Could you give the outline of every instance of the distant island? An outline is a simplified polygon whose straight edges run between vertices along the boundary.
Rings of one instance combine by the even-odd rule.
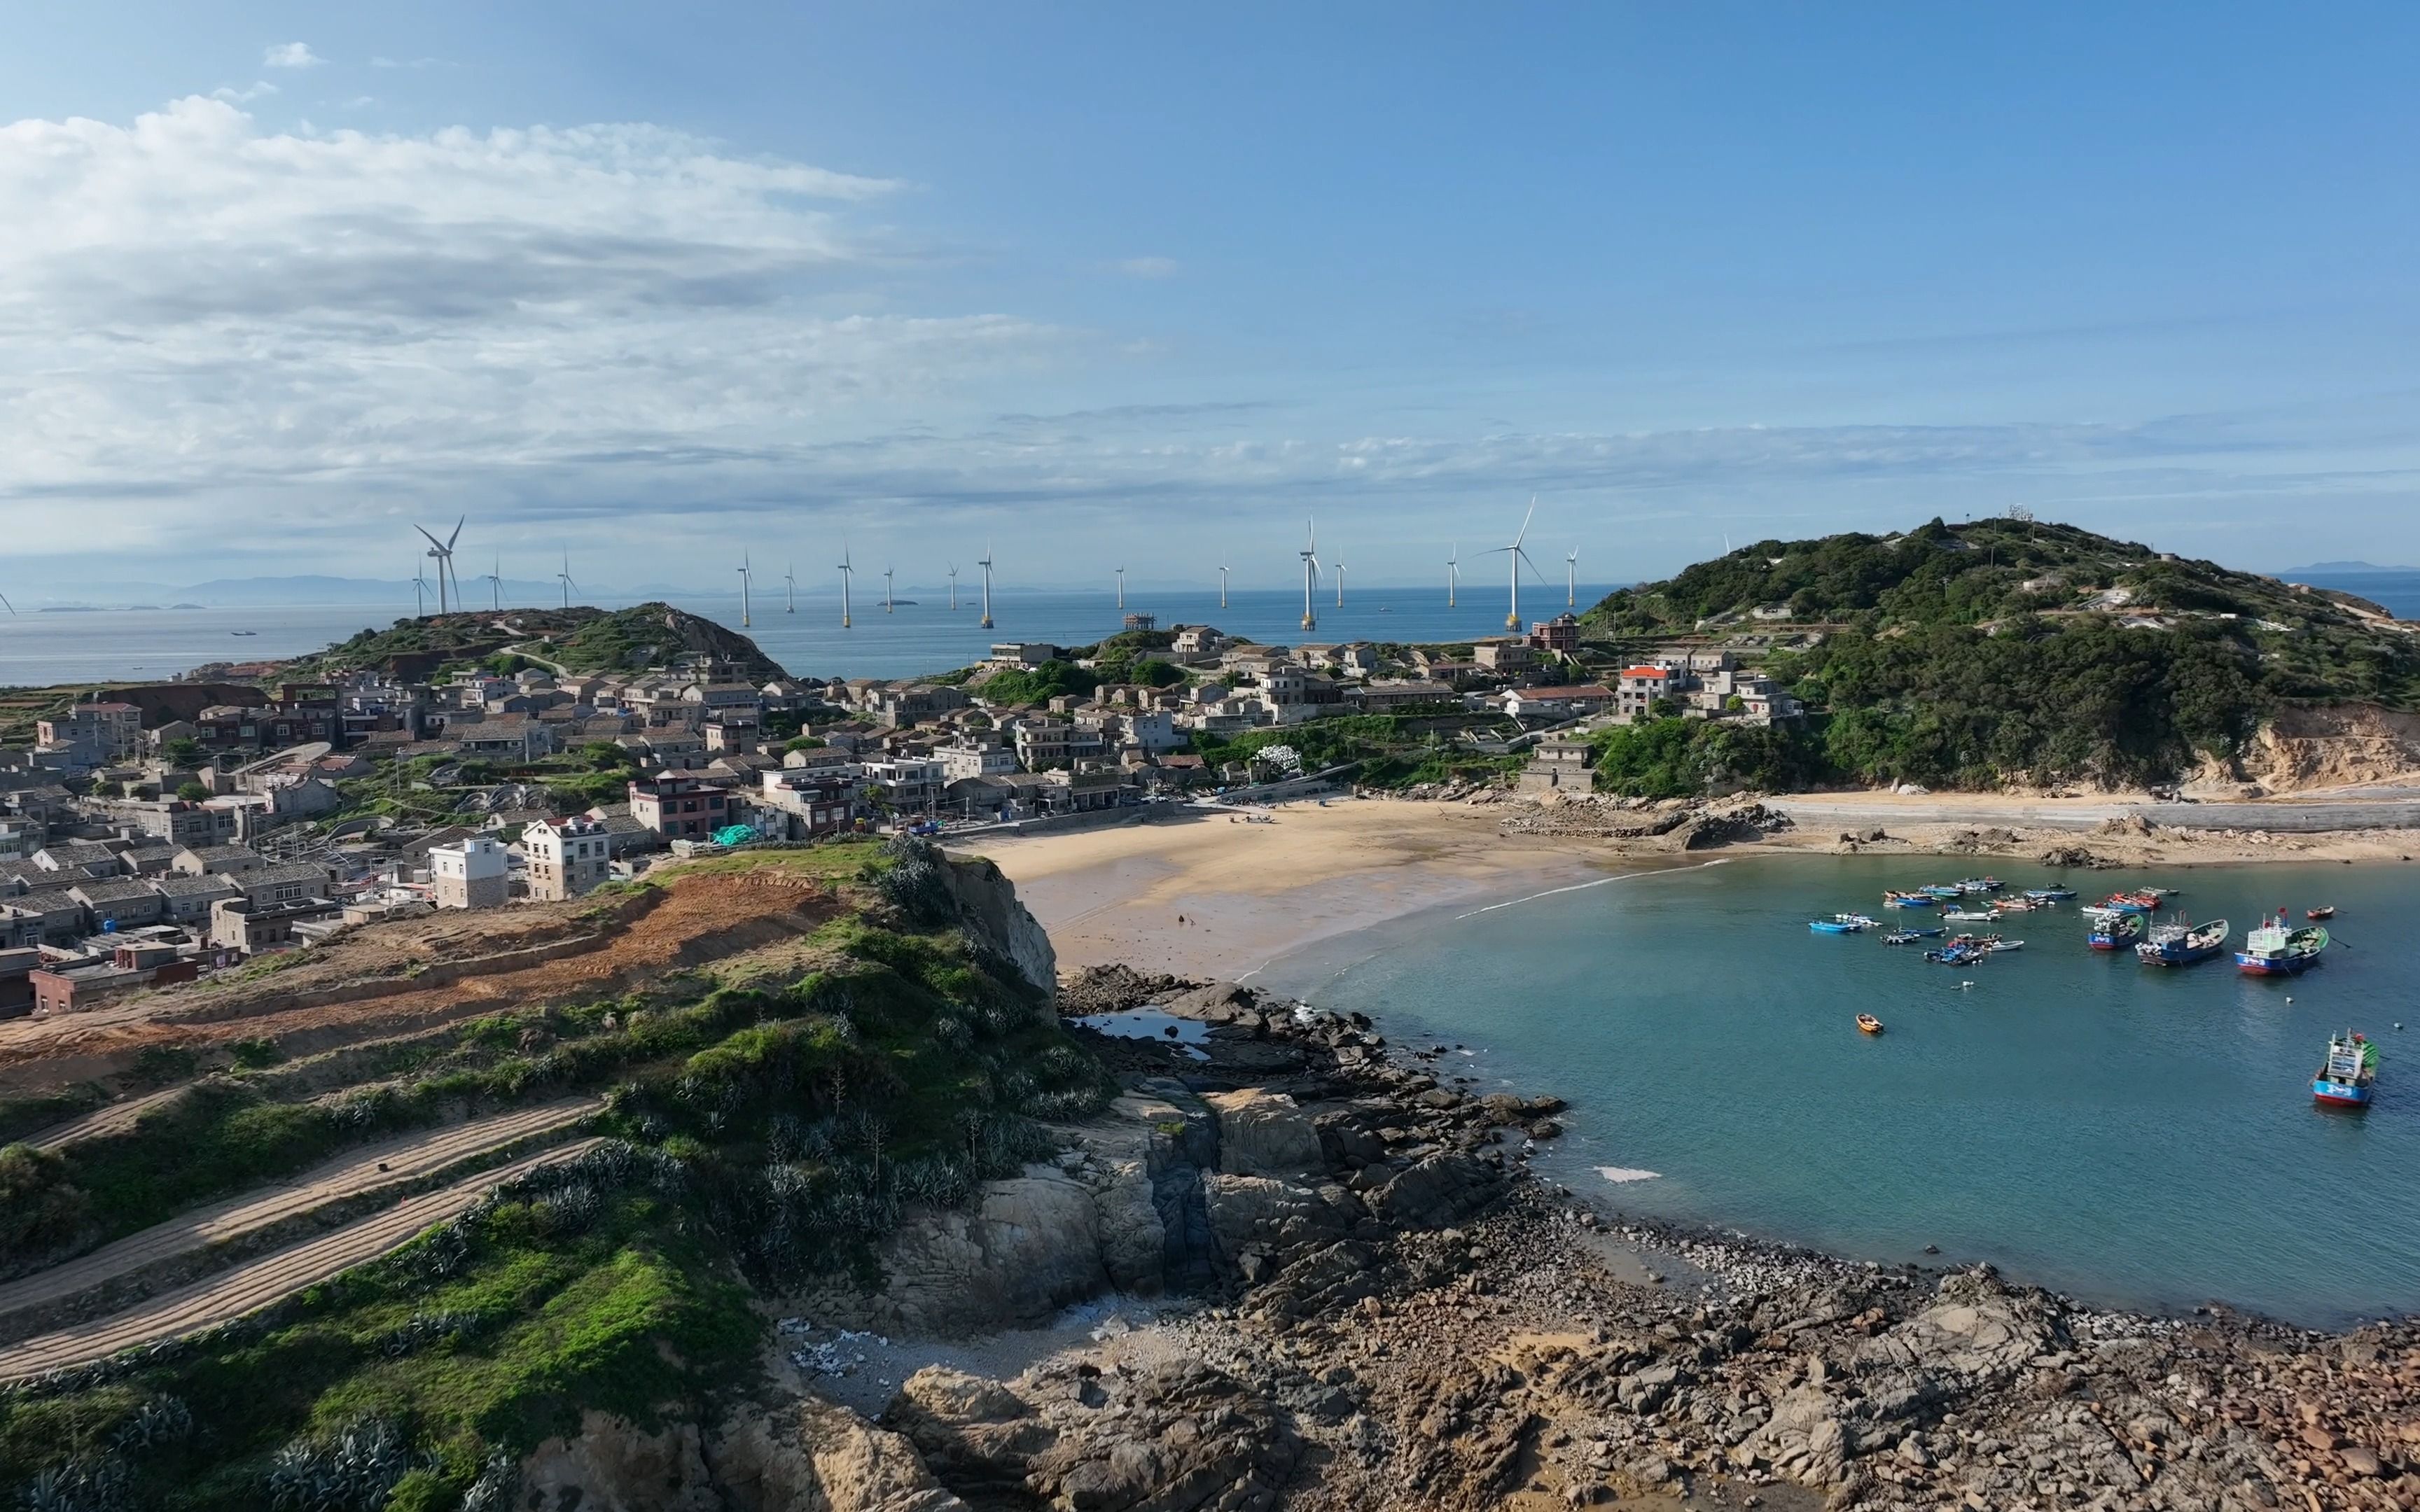
[[[2420,573],[2420,567],[2381,565],[2362,561],[2344,561],[2320,563],[2285,570],[2279,575],[2288,580],[2305,576]]]

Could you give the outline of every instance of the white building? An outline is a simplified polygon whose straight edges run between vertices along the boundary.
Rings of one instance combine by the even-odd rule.
[[[610,841],[602,823],[582,815],[553,821],[538,821],[524,827],[520,838],[526,860],[531,897],[546,901],[562,901],[581,896],[608,879]]]
[[[940,766],[946,781],[954,781],[969,778],[1000,776],[1018,770],[1017,755],[1015,750],[995,740],[987,742],[968,741],[938,748],[931,753]]]
[[[491,837],[469,837],[452,844],[432,846],[427,855],[437,906],[471,909],[501,906],[508,898],[506,846]]]

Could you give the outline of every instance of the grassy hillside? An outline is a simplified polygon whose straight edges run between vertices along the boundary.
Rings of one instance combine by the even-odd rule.
[[[2143,783],[2177,779],[2206,757],[2231,756],[2281,702],[2353,701],[2420,709],[2420,636],[2352,594],[2305,589],[2053,523],[1997,519],[1949,527],[1937,520],[1898,537],[1843,534],[1807,541],[1765,541],[1606,597],[1584,617],[1593,635],[1627,639],[1770,637],[1766,669],[1814,711],[1807,731],[1750,743],[1705,728],[1617,732],[1604,738],[1608,784],[1627,792],[1675,792],[1727,781],[1778,788],[1824,779],[1988,788],[2013,780]]]
[[[539,1171],[395,1254],[206,1337],[0,1392],[0,1504],[51,1507],[502,1507],[503,1466],[595,1408],[649,1421],[690,1412],[753,1382],[768,1321],[752,1298],[825,1275],[862,1273],[906,1202],[964,1203],[983,1179],[1013,1173],[1052,1147],[1036,1119],[1083,1118],[1114,1091],[1095,1061],[1063,1032],[1042,995],[962,932],[935,852],[910,842],[830,846],[746,864],[795,865],[842,884],[850,906],[808,937],[814,965],[777,977],[694,974],[631,995],[468,1021],[393,1062],[361,1069],[376,1082],[333,1102],[276,1102],[255,1084],[288,1072],[233,1077],[181,1114],[39,1157],[18,1146],[0,1155],[0,1266],[70,1237],[84,1245],[224,1192],[282,1178],[343,1148],[466,1106],[477,1110],[601,1089],[607,1104],[590,1130],[611,1138],[577,1162]]]
[[[375,669],[410,676],[425,675],[446,664],[484,661],[518,647],[574,672],[630,671],[665,664],[687,654],[706,653],[739,663],[749,680],[759,683],[787,674],[748,637],[662,602],[652,602],[616,610],[588,608],[460,612],[398,620],[386,630],[366,629],[323,652],[287,663],[284,676],[305,680],[349,670]]]

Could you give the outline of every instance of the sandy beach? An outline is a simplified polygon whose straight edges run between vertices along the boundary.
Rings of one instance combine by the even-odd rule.
[[[1049,933],[1064,971],[1114,962],[1187,976],[1236,979],[1311,942],[1439,905],[1565,885],[1652,862],[1613,854],[1601,844],[1559,838],[1501,835],[1497,810],[1457,804],[1335,799],[1326,806],[1301,802],[1269,810],[1270,823],[1236,822],[1218,814],[1028,837],[985,839],[965,848],[996,860]]]

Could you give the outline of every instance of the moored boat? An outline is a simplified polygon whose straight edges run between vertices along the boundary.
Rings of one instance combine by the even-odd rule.
[[[1925,952],[1925,960],[1931,963],[1952,965],[1965,965],[1978,964],[1988,958],[1989,950],[1981,946],[1970,943],[1949,943],[1940,949]]]
[[[1962,880],[1955,886],[1962,894],[1985,894],[2001,890],[2005,885],[1996,877],[1986,876]]]
[[[1993,939],[1985,948],[1993,953],[2002,953],[2021,949],[2024,942],[2020,940]]]
[[[1913,943],[1928,937],[1940,936],[1943,933],[1942,929],[1937,927],[1929,929],[1910,928],[1896,929],[1883,937],[1883,943],[1891,946],[1900,946]]]
[[[2088,922],[2087,943],[2093,949],[2117,950],[2137,942],[2145,931],[2144,918],[2137,913],[2111,908],[2097,908],[2084,910]]]
[[[1938,906],[1940,900],[1931,894],[1920,891],[1904,891],[1885,890],[1884,897],[1885,905],[1888,907],[1904,908],[1918,908]]]
[[[1956,921],[1981,922],[1993,921],[2000,916],[1991,910],[1945,910],[1942,916],[1945,919]]]
[[[2025,889],[2024,896],[2038,903],[2071,900],[2077,896],[2075,889],[2060,887]]]
[[[2329,942],[2329,931],[2319,925],[2289,926],[2287,913],[2282,909],[2272,918],[2264,918],[2262,926],[2248,933],[2244,948],[2234,955],[2240,969],[2249,975],[2298,975],[2315,964]]]
[[[1866,916],[1855,914],[1839,914],[1827,920],[1812,920],[1808,926],[1811,931],[1829,933],[1852,933],[1876,927],[1879,922]]]
[[[2313,1079],[2311,1091],[2316,1102],[2324,1105],[2365,1108],[2371,1101],[2378,1061],[2376,1045],[2364,1035],[2350,1030],[2342,1036],[2332,1036],[2325,1059]]]
[[[2115,911],[2138,915],[2148,915],[2163,907],[2161,890],[2148,888],[2133,892],[2119,892],[2111,894],[2101,906]]]
[[[1861,1032],[1870,1035],[1879,1035],[1885,1031],[1885,1026],[1877,1017],[1869,1013],[1858,1013],[1855,1020],[1857,1026]]]
[[[1963,895],[1960,887],[1953,885],[1933,884],[1923,886],[1919,890],[1935,898],[1947,901],[1955,901]]]
[[[2196,926],[2182,918],[2150,928],[2148,937],[2134,947],[2139,959],[2147,964],[2166,966],[2183,965],[2210,959],[2223,952],[2231,928],[2224,918]]]
[[[2305,915],[2306,920],[2319,921],[2333,918],[2337,911],[2334,905],[2325,905],[2307,909]]]

